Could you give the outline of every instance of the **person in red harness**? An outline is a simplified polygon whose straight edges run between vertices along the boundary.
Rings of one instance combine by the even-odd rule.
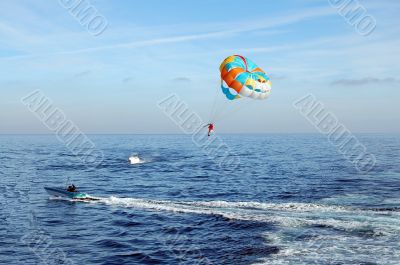
[[[208,125],[208,138],[210,135],[214,130],[214,124],[212,123],[210,123],[205,126],[203,127],[207,127]]]

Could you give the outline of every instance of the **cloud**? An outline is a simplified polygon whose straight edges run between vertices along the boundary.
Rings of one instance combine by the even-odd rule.
[[[132,77],[127,77],[121,80],[123,81],[121,82],[125,83],[129,83],[132,79]]]
[[[335,85],[354,86],[372,85],[399,84],[400,80],[391,77],[389,78],[379,78],[365,77],[367,78],[357,79],[340,79],[332,82],[331,85]]]
[[[313,18],[328,16],[336,14],[336,12],[331,8],[327,8],[313,8],[306,10],[298,11],[289,15],[279,16],[265,20],[244,21],[239,23],[236,25],[226,25],[226,29],[217,31],[210,31],[205,33],[184,35],[169,37],[152,39],[148,40],[123,43],[87,48],[70,51],[60,52],[66,54],[70,54],[92,52],[102,51],[104,50],[120,48],[131,48],[144,47],[172,43],[176,43],[200,40],[206,39],[221,38],[237,34],[240,34],[252,31],[274,28],[282,26],[296,23]]]
[[[87,71],[83,71],[78,73],[73,76],[75,77],[83,77],[88,75],[93,71],[89,70],[85,70]]]
[[[180,82],[184,83],[182,82],[186,83],[191,82],[191,79],[186,77],[178,77],[176,78],[175,78],[171,81],[176,82]]]
[[[210,25],[202,30],[206,31],[202,33],[186,34],[156,38],[145,40],[134,41],[102,45],[95,47],[89,47],[72,50],[59,51],[48,53],[43,53],[26,55],[10,56],[8,58],[22,59],[40,56],[57,55],[66,55],[86,53],[99,52],[107,50],[111,50],[129,48],[133,48],[146,47],[165,44],[178,43],[211,39],[217,39],[259,30],[271,29],[308,20],[314,18],[336,15],[336,11],[329,7],[315,8],[305,9],[285,15],[278,15],[265,19],[256,19],[252,21],[242,21],[234,24],[228,23],[221,25],[223,29],[216,30],[214,25]],[[270,34],[275,34],[279,31],[271,31]],[[260,50],[261,53],[266,50],[265,48]]]

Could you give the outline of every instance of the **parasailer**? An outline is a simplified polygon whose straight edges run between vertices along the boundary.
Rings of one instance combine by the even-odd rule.
[[[231,55],[222,62],[220,66],[221,89],[228,102],[237,102],[236,100],[242,98],[262,100],[268,98],[271,92],[272,83],[268,75],[261,68],[248,58],[240,55]],[[226,111],[225,108],[231,105],[242,107],[246,102],[238,104],[227,103],[225,99],[225,103],[217,104],[217,98],[216,98],[213,105],[210,116],[211,123],[210,123],[203,127],[208,127],[208,137],[214,129],[214,122],[222,119],[222,117],[232,116],[233,111]],[[237,107],[235,111],[240,110]]]
[[[206,125],[203,127],[208,127],[208,136],[209,138],[211,134],[214,130],[214,124],[212,123],[210,123]]]

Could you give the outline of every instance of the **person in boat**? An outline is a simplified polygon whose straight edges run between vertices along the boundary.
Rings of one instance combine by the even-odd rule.
[[[208,127],[208,138],[214,130],[214,124],[212,123],[210,123],[205,126],[203,127]]]
[[[76,192],[76,186],[74,184],[70,184],[72,185],[68,186],[67,191],[70,192]]]

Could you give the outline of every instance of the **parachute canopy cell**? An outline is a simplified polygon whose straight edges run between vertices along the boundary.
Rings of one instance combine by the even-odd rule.
[[[221,85],[222,91],[229,100],[234,100],[242,97],[246,97],[254,99],[265,99],[270,95],[272,84],[267,74],[252,61],[240,55],[233,55],[226,58],[222,63],[220,67],[221,79]]]

